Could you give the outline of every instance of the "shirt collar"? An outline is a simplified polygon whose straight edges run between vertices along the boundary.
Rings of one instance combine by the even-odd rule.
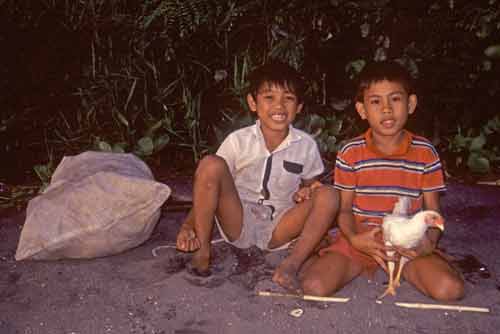
[[[404,155],[408,152],[413,137],[412,133],[406,130],[403,130],[403,138],[399,146],[396,151],[391,154],[387,155],[387,154],[381,152],[375,145],[373,141],[372,134],[372,129],[370,128],[365,132],[364,136],[366,143],[368,149],[379,156],[399,156]]]
[[[289,132],[287,136],[284,140],[280,145],[279,147],[283,147],[283,145],[288,145],[291,143],[301,140],[302,136],[298,130],[294,128],[292,124],[290,124],[289,127]],[[254,135],[258,138],[263,140],[263,134],[261,130],[260,123],[261,123],[259,119],[257,119],[255,124],[254,131]]]

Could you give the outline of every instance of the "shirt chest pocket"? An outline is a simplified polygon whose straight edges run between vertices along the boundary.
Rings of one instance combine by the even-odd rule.
[[[301,180],[301,175],[303,171],[303,165],[299,163],[283,160],[281,168],[282,169],[279,177],[279,181],[280,187],[284,188],[285,190],[289,190],[296,189],[299,184],[300,184]]]
[[[290,173],[295,174],[301,174],[303,170],[303,165],[295,162],[291,162],[286,160],[283,160],[283,166],[284,170]]]

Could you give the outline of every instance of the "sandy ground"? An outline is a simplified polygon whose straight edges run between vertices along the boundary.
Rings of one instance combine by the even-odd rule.
[[[0,334],[48,334],[163,333],[190,334],[213,333],[381,333],[496,333],[500,327],[500,229],[498,217],[500,212],[500,188],[492,186],[468,186],[450,183],[448,193],[443,198],[443,210],[447,220],[447,230],[440,246],[454,256],[466,279],[466,298],[456,304],[490,308],[490,313],[406,309],[393,305],[397,301],[424,303],[434,303],[403,281],[396,297],[388,297],[377,303],[377,297],[384,289],[386,277],[380,270],[373,279],[358,278],[336,295],[340,297],[349,297],[350,301],[342,304],[305,301],[288,298],[255,296],[261,290],[284,292],[270,280],[273,268],[285,256],[284,252],[265,254],[256,249],[238,250],[222,243],[214,245],[215,253],[213,275],[203,279],[190,275],[184,267],[190,256],[176,252],[173,248],[161,248],[155,257],[152,252],[157,246],[172,244],[184,213],[166,210],[151,238],[141,246],[118,255],[92,260],[70,260],[51,262],[14,261],[14,255],[24,217],[24,212],[0,218]],[[171,183],[175,195],[185,191],[187,184]],[[303,309],[303,316],[296,318],[288,313],[297,308]]]

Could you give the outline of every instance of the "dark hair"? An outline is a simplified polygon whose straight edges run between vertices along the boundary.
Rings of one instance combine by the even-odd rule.
[[[408,95],[414,94],[414,81],[407,69],[397,62],[391,61],[386,61],[382,62],[375,62],[365,65],[358,77],[355,102],[363,102],[364,94],[365,90],[368,89],[371,84],[385,80],[389,81],[396,82],[402,85]]]
[[[249,85],[248,92],[256,99],[259,90],[263,84],[277,85],[288,89],[296,95],[299,103],[302,103],[304,98],[304,81],[299,72],[289,65],[279,61],[274,60],[256,68],[248,75]]]

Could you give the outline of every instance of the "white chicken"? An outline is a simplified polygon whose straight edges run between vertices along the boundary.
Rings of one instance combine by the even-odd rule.
[[[427,210],[419,212],[412,217],[408,217],[410,201],[409,197],[400,197],[393,210],[392,214],[385,216],[383,220],[382,229],[385,246],[395,246],[407,249],[415,248],[424,236],[429,227],[435,227],[443,231],[444,229],[444,222],[442,217],[438,212],[431,210]],[[399,262],[398,272],[394,278],[394,273],[395,265],[394,261],[388,261],[389,282],[386,291],[379,297],[383,299],[387,294],[396,295],[395,288],[399,286],[401,274],[403,266],[410,260],[402,255]],[[394,256],[395,251],[388,251],[386,252],[389,257]]]

